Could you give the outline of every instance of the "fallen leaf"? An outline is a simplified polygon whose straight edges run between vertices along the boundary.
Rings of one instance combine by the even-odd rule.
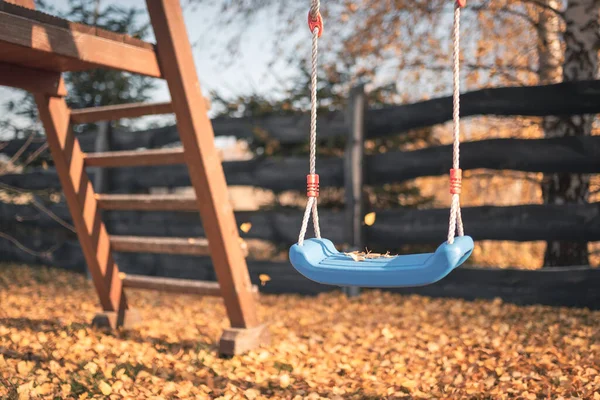
[[[417,382],[413,380],[407,380],[403,382],[402,382],[401,386],[409,389],[414,388],[417,386]]]
[[[110,395],[112,392],[112,388],[109,384],[104,381],[101,381],[98,385],[98,386],[102,393],[106,396]]]
[[[289,386],[290,382],[290,378],[288,374],[282,374],[279,379],[279,383],[280,387],[285,389],[286,388]]]
[[[261,393],[257,390],[251,388],[244,391],[244,395],[247,399],[252,400],[256,399],[260,394]]]
[[[365,225],[370,226],[372,226],[375,222],[376,218],[376,214],[375,212],[371,212],[367,214],[366,214],[364,218],[364,221]]]
[[[251,229],[252,228],[252,224],[249,222],[245,222],[240,225],[240,230],[245,233],[248,233]]]
[[[261,286],[265,286],[264,285],[271,280],[270,276],[266,274],[261,274],[259,275],[259,279],[261,282]]]

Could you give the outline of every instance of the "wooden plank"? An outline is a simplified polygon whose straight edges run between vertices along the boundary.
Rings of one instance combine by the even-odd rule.
[[[91,123],[108,120],[112,121],[124,118],[133,118],[151,115],[168,114],[173,112],[171,102],[165,103],[131,103],[127,104],[103,106],[90,108],[79,109],[71,111],[71,123],[80,124]]]
[[[62,27],[39,22],[33,19],[19,16],[0,10],[0,61],[11,63],[27,67],[59,72],[72,71],[105,67],[153,77],[162,77],[154,50],[100,37],[93,34],[76,31]]]
[[[588,204],[556,205],[525,205],[501,207],[462,207],[466,231],[476,240],[497,240],[526,241],[569,240],[581,242],[600,241],[600,202]],[[366,228],[366,246],[374,250],[389,250],[405,244],[440,244],[444,239],[444,233],[447,229],[448,210],[444,208],[434,209],[419,209],[403,208],[388,210],[376,210],[377,218],[374,225]],[[191,211],[186,213],[180,212],[117,211],[105,213],[105,220],[111,228],[111,233],[120,235],[149,236],[205,237],[206,233],[199,217]],[[270,241],[277,244],[288,245],[297,241],[297,230],[301,226],[302,210],[283,210],[248,212],[239,212],[235,214],[238,224],[249,222],[252,228],[243,237]],[[0,203],[0,220],[9,225],[17,224],[45,229],[63,229],[51,216],[31,205],[19,205]],[[320,218],[323,235],[337,244],[345,243],[344,212],[320,209]],[[65,203],[45,205],[51,213],[71,223]]]
[[[78,142],[69,126],[69,111],[65,99],[37,94],[35,98],[41,120],[43,124],[50,148],[75,228],[91,275],[103,309],[107,311],[116,311],[120,313],[128,308],[126,298],[122,290],[122,283],[119,277],[119,269],[112,256],[107,232],[100,216],[92,185],[84,169],[83,154],[79,146]]]
[[[600,136],[543,139],[494,139],[462,143],[461,148],[461,167],[465,170],[481,169],[555,173],[600,173]],[[451,146],[437,146],[409,152],[392,152],[365,157],[365,184],[373,185],[410,180],[422,176],[438,176],[447,174],[452,152]],[[287,190],[298,190],[305,186],[306,157],[284,157],[222,163],[228,185],[247,185],[265,188],[279,192]],[[116,169],[113,176],[114,190],[125,192],[142,191],[154,187],[178,187],[191,185],[187,170],[184,166],[145,168],[143,174],[134,169]],[[0,176],[0,182],[25,189],[59,188],[59,183],[52,169],[45,170],[33,169],[24,176],[16,174]],[[344,187],[344,166],[342,158],[319,158],[319,168],[321,187]],[[1,152],[13,155],[19,148],[16,143],[10,142]],[[31,149],[39,148],[39,143],[34,143],[24,152],[31,155]],[[22,147],[24,141],[17,141]]]
[[[208,241],[204,238],[183,238],[161,237],[118,236],[112,235],[110,237],[112,251],[123,252],[152,253],[171,254],[204,255],[202,256],[210,255]]]
[[[221,289],[218,282],[190,280],[186,279],[169,278],[150,276],[133,275],[127,274],[121,274],[125,288],[151,290],[181,294],[189,294],[203,296],[213,296],[222,297]],[[252,286],[251,291],[256,294],[259,288]]]
[[[589,80],[546,85],[490,88],[478,90],[461,94],[460,103],[461,118],[473,116],[487,115],[504,116],[538,116],[595,114],[600,112],[600,80]],[[447,122],[452,119],[452,96],[448,96],[406,105],[386,107],[380,109],[368,111],[366,121],[366,137],[370,138],[390,136],[413,129],[426,127]]]
[[[41,93],[53,96],[66,96],[67,92],[64,83],[56,73],[9,64],[0,62],[0,85],[22,89],[31,92]]]
[[[214,142],[214,134],[196,74],[196,69],[180,5],[178,1],[162,0],[146,0],[156,39],[163,74],[168,84],[181,141],[183,145],[191,182],[196,192],[197,202],[209,242],[212,258],[232,328],[250,328],[260,325],[253,296],[245,259],[239,245],[238,229],[228,197],[226,181],[218,154]]]
[[[167,148],[165,149],[157,149],[147,150],[129,151],[90,153],[85,154],[85,165],[89,167],[105,167],[109,168],[124,167],[171,165],[184,163],[184,154],[182,148]]]
[[[506,302],[524,305],[529,304],[543,304],[551,306],[574,307],[585,307],[595,310],[600,309],[600,268],[578,267],[565,267],[534,270],[464,267],[460,267],[439,282],[428,286],[413,288],[391,289],[385,290],[408,295],[415,294],[439,298],[490,299],[499,298]],[[313,295],[340,289],[336,287],[318,284],[305,278],[294,270],[288,262],[276,262],[249,260],[248,265],[251,280],[263,293],[276,294],[291,293],[305,295]],[[209,257],[163,255],[153,255],[131,254],[130,257],[121,261],[121,267],[126,270],[166,277],[175,275],[205,280],[212,271],[212,263]],[[0,239],[0,262],[12,262],[48,265],[83,272],[82,267],[85,263],[80,246],[75,240],[65,242],[48,258],[36,257],[20,250],[7,241]],[[33,243],[42,241],[42,248],[48,248],[56,244],[56,240],[48,241],[48,232],[33,230],[18,238],[34,248]],[[269,275],[272,279],[262,287],[259,277],[262,273]],[[182,269],[171,270],[176,265],[184,265]],[[1,227],[3,232],[14,233]]]
[[[99,207],[105,210],[134,210],[157,211],[186,211],[191,212],[197,210],[197,202],[195,197],[184,197],[180,195],[130,195],[108,194],[97,194],[95,197]]]
[[[556,114],[565,115],[577,115],[585,112],[600,113],[600,81],[583,81],[536,87],[497,88],[461,94],[461,114],[464,107],[473,115],[485,115],[489,113],[508,116],[515,115],[547,116]],[[401,133],[407,130],[446,122],[451,119],[451,96],[422,102],[367,110],[365,117],[365,137],[370,138],[381,137]],[[256,139],[256,132],[266,133],[269,137],[283,144],[296,144],[306,142],[309,123],[309,115],[294,115],[290,116],[271,116],[251,118],[217,118],[212,120],[215,136],[233,136],[243,139]],[[147,148],[154,148],[177,142],[179,137],[176,125],[137,132],[120,131],[115,137],[114,150],[131,150],[142,147]],[[320,127],[319,141],[347,135],[347,125],[342,111],[319,115],[318,126]],[[93,150],[94,133],[79,136],[82,147],[85,151]],[[20,144],[15,141],[14,148]]]

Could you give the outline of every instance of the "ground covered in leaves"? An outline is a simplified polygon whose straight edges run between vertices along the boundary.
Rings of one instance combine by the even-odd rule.
[[[349,300],[337,293],[310,298],[294,296],[262,296],[260,311],[262,318],[269,321],[273,344],[242,356],[226,359],[217,357],[216,346],[220,331],[228,325],[220,299],[131,291],[129,300],[142,314],[144,321],[138,329],[126,332],[108,333],[90,329],[87,324],[97,311],[97,300],[93,289],[83,276],[56,270],[0,265],[0,398],[121,398],[144,399],[198,398],[375,399],[383,398],[418,399],[510,399],[600,399],[600,312],[535,306],[519,307],[496,301],[471,302],[369,292]]]

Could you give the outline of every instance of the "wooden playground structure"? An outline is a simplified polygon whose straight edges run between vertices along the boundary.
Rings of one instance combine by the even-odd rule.
[[[33,0],[0,1],[0,84],[26,90],[34,94],[49,146],[85,259],[104,311],[94,319],[94,323],[113,328],[132,325],[139,316],[129,308],[124,289],[131,287],[223,296],[231,326],[221,335],[219,353],[230,355],[242,353],[268,341],[268,328],[259,321],[256,309],[255,290],[251,284],[234,214],[228,198],[224,173],[214,142],[214,135],[198,80],[179,0],[146,0],[157,43],[153,45],[131,37],[63,20],[34,10]],[[87,70],[96,68],[110,68],[166,80],[171,96],[171,104],[124,105],[116,107],[70,111],[65,100],[66,92],[62,72]],[[126,118],[169,112],[175,113],[183,149],[174,149],[87,154],[82,151],[78,140],[71,128],[71,123],[88,123],[107,119]],[[192,205],[172,196],[130,195],[97,195],[86,172],[86,166],[114,167],[186,164],[196,197]],[[178,210],[183,207],[199,209],[207,239],[189,238],[135,237],[109,236],[101,217],[101,209],[138,210]],[[211,255],[218,283],[153,278],[123,279],[112,255],[114,249],[121,251],[140,251]]]

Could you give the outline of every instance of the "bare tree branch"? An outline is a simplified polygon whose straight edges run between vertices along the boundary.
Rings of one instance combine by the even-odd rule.
[[[48,258],[56,249],[62,245],[62,243],[54,245],[50,249],[40,252],[30,249],[21,243],[13,237],[5,233],[0,232],[0,238],[3,238],[13,243],[16,247],[25,252],[36,257]]]

